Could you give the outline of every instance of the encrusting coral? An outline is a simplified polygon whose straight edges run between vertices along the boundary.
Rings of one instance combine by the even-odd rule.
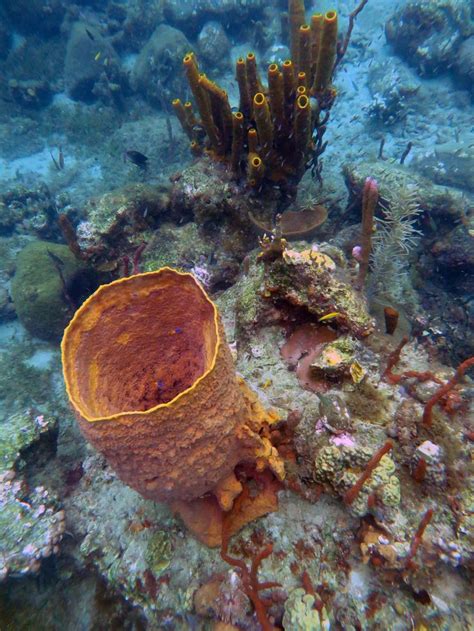
[[[83,434],[104,456],[123,481],[148,499],[170,502],[187,502],[213,492],[221,510],[228,511],[243,488],[233,473],[238,462],[254,463],[258,472],[269,466],[280,480],[284,477],[283,464],[269,440],[257,434],[262,425],[274,421],[275,415],[264,410],[257,398],[236,374],[217,309],[193,275],[164,268],[157,271],[124,278],[99,288],[78,310],[65,332],[62,344],[63,369],[67,390]],[[200,525],[193,514],[193,521],[198,531]],[[200,508],[193,503],[194,513]],[[212,545],[220,544],[214,537]]]
[[[179,98],[173,101],[173,107],[184,130],[190,139],[193,154],[199,156],[205,151],[217,159],[228,163],[236,178],[245,177],[249,186],[260,191],[265,183],[284,185],[289,183],[296,185],[310,166],[318,173],[317,157],[324,151],[323,137],[329,112],[336,94],[331,82],[337,55],[337,14],[334,10],[312,16],[310,23],[306,25],[304,1],[289,1],[289,15],[291,35],[291,59],[286,60],[281,67],[273,63],[267,68],[267,87],[263,86],[258,72],[255,54],[251,52],[244,58],[240,57],[236,63],[236,78],[240,93],[239,110],[233,114],[226,92],[200,72],[195,55],[191,52],[185,56],[183,62],[185,73],[198,110],[199,120],[194,113],[191,102],[182,103]]]

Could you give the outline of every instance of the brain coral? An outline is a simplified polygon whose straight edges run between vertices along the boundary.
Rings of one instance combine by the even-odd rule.
[[[256,434],[261,422],[272,420],[235,372],[230,352],[216,307],[192,275],[164,268],[158,271],[130,276],[100,287],[78,310],[65,332],[62,344],[63,369],[67,390],[83,434],[101,452],[123,481],[148,499],[159,501],[191,500],[211,491],[215,493],[222,507],[227,510],[241,487],[235,478],[232,485],[234,467],[242,460],[260,460],[263,453],[278,469],[278,455]]]

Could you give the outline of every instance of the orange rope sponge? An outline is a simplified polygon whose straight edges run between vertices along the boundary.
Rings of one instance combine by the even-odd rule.
[[[100,287],[78,310],[64,333],[62,344],[63,371],[68,394],[83,434],[104,456],[122,480],[146,498],[158,501],[188,501],[213,491],[222,507],[228,508],[237,492],[229,492],[235,466],[241,461],[253,460],[260,469],[268,465],[281,479],[284,475],[283,466],[275,449],[256,433],[263,422],[271,423],[276,416],[264,410],[257,398],[236,374],[217,308],[191,274],[178,272],[166,267],[157,271],[126,277]]]

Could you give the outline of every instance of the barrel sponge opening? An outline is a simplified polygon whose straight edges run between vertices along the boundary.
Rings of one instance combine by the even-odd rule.
[[[214,366],[219,340],[219,334],[215,307],[204,291],[191,275],[165,268],[159,272],[125,278],[100,288],[78,311],[71,322],[63,339],[63,354],[65,378],[71,402],[87,421],[104,420],[117,414],[150,410],[162,404],[168,404],[191,388]]]

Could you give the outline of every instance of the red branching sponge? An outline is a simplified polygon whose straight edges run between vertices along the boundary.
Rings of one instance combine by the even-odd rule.
[[[423,416],[423,426],[430,427],[432,423],[432,409],[441,398],[450,392],[469,368],[474,365],[474,356],[467,359],[459,365],[454,375],[446,384],[442,385],[428,401],[425,406]]]
[[[343,499],[346,504],[350,505],[355,500],[365,483],[370,477],[373,471],[378,465],[382,457],[386,454],[393,448],[393,444],[391,441],[387,441],[372,457],[367,464],[365,470],[357,481],[344,495]]]
[[[429,508],[425,513],[420,523],[411,543],[408,555],[405,561],[405,569],[414,569],[415,565],[413,559],[422,541],[423,535],[426,528],[430,522],[432,518],[434,513],[433,509]]]
[[[228,554],[229,534],[230,521],[224,517],[222,525],[222,533],[221,558],[228,564],[240,569],[243,590],[253,604],[257,618],[263,631],[274,631],[275,627],[270,622],[267,615],[267,611],[269,604],[266,600],[261,598],[259,592],[263,590],[281,586],[278,582],[266,582],[260,583],[257,576],[260,564],[266,558],[272,554],[273,550],[273,544],[268,544],[261,550],[255,554],[252,560],[250,570],[243,560],[232,557]],[[242,501],[240,496],[235,502]],[[244,489],[243,495],[249,491]]]
[[[363,288],[368,271],[370,256],[372,249],[372,239],[374,215],[378,200],[379,194],[378,184],[375,179],[369,177],[365,180],[362,197],[362,223],[361,244],[362,248],[361,255],[361,260],[359,266],[359,271],[356,285],[359,290]]]

